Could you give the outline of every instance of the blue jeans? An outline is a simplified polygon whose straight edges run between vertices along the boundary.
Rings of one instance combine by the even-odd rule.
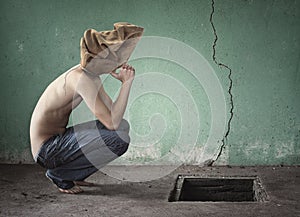
[[[71,189],[74,185],[74,181],[82,181],[110,162],[122,155],[127,151],[130,140],[128,133],[129,133],[129,125],[127,121],[123,119],[118,129],[114,131],[108,130],[100,121],[95,120],[69,127],[66,130],[63,134],[58,134],[51,137],[45,142],[44,142],[35,159],[38,164],[47,169],[46,176],[51,179],[54,184],[63,189]]]

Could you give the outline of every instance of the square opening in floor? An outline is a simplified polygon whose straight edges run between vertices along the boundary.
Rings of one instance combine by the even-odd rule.
[[[177,178],[174,188],[171,192],[169,196],[169,202],[184,201],[192,201],[215,202],[221,201],[228,202],[262,202],[267,200],[267,195],[261,184],[261,183],[258,177],[207,177],[203,178],[203,177],[179,175]]]

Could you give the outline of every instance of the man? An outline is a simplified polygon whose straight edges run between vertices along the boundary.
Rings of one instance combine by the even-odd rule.
[[[32,155],[37,163],[47,169],[46,175],[58,188],[62,193],[76,193],[83,192],[79,185],[93,185],[84,180],[103,166],[126,152],[130,139],[128,135],[129,125],[123,118],[136,69],[126,63],[143,33],[143,28],[124,22],[114,23],[114,30],[98,32],[92,29],[85,31],[84,36],[81,40],[81,61],[79,65],[75,66],[55,79],[45,90],[41,96],[33,112],[30,125],[30,135]],[[67,128],[70,114],[83,100],[97,119]],[[122,83],[117,99],[113,102],[104,89],[99,75],[108,73]]]

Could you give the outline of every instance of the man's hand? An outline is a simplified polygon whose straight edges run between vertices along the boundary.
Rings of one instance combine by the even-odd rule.
[[[135,69],[131,66],[127,64],[124,64],[121,68],[120,72],[118,73],[116,73],[116,70],[112,71],[110,74],[115,78],[119,80],[123,83],[128,82],[132,82],[134,78],[135,74]]]

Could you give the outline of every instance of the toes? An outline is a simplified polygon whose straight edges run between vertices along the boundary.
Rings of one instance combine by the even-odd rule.
[[[72,187],[74,188],[68,189],[63,189],[59,188],[59,191],[63,193],[74,194],[79,193],[83,191],[80,187],[76,186]]]
[[[75,193],[79,193],[83,191],[82,189],[77,186],[76,185],[77,189],[74,189],[73,192]]]

